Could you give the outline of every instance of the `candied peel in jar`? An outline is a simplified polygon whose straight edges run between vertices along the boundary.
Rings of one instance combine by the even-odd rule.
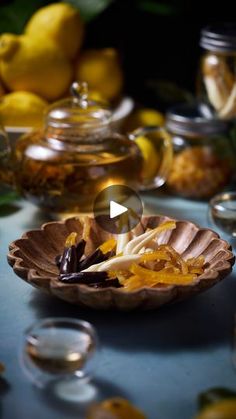
[[[195,147],[190,147],[178,153],[174,158],[173,165],[167,181],[167,185],[170,190],[175,193],[186,197],[199,198],[208,198],[212,196],[224,187],[228,182],[230,174],[230,170],[226,161],[220,160],[214,152],[207,146],[193,146]]]

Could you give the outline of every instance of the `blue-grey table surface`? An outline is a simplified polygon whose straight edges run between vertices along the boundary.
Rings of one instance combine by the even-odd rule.
[[[149,419],[192,419],[196,413],[198,393],[210,387],[221,386],[236,388],[236,374],[232,362],[232,344],[234,313],[236,309],[236,286],[235,273],[208,291],[187,301],[155,311],[122,313],[118,312],[101,312],[82,309],[41,293],[16,276],[7,262],[6,257],[9,243],[20,236],[27,230],[39,227],[44,221],[48,221],[42,213],[31,204],[20,202],[11,215],[2,214],[0,221],[0,359],[5,365],[4,381],[0,380],[0,419],[58,419],[83,418],[83,407],[80,403],[58,400],[33,386],[25,375],[19,363],[19,349],[24,330],[30,325],[39,319],[50,316],[70,316],[90,321],[96,328],[101,341],[102,348],[99,356],[100,360],[95,374],[94,385],[97,390],[97,398],[102,399],[112,396],[121,396],[129,399],[143,410]],[[191,220],[205,227],[209,226],[206,203],[190,201],[153,193],[144,196],[145,208],[149,212],[166,214],[181,219]]]

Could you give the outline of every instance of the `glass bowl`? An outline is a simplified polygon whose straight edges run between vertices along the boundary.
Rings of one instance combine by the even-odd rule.
[[[34,324],[25,331],[21,353],[21,363],[25,372],[32,382],[40,387],[44,387],[50,383],[63,379],[71,379],[85,383],[90,379],[96,363],[96,354],[98,346],[98,338],[94,327],[88,322],[71,318],[46,318]]]
[[[209,213],[211,221],[220,231],[231,237],[236,238],[236,192],[226,192],[218,194],[211,199],[209,205]]]

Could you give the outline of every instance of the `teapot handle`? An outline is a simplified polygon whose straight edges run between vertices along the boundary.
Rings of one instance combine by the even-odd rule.
[[[141,183],[139,189],[143,191],[158,188],[164,184],[167,178],[173,162],[173,149],[171,136],[165,128],[158,126],[149,126],[140,128],[128,134],[129,139],[136,142],[143,156],[143,167],[141,179]],[[149,145],[145,153],[145,140],[146,142],[146,147],[149,141]]]
[[[0,182],[4,184],[12,186],[14,185],[13,176],[13,172],[11,166],[11,150],[10,143],[8,135],[5,130],[1,125],[0,128]]]

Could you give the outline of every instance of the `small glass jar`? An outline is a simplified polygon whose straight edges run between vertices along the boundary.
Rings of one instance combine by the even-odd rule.
[[[214,24],[203,29],[201,35],[200,44],[204,51],[201,59],[199,76],[198,81],[198,95],[202,101],[208,104],[211,110],[212,114],[222,119],[234,119],[236,116],[236,24]]]
[[[208,119],[203,116],[205,109],[205,105],[198,104],[194,105],[183,104],[175,107],[167,113],[166,129],[171,133],[174,150],[174,155],[172,167],[166,183],[169,190],[175,194],[188,198],[201,199],[207,199],[223,189],[230,182],[232,171],[232,152],[230,142],[227,136],[227,132],[228,124],[224,121],[217,119]]]

